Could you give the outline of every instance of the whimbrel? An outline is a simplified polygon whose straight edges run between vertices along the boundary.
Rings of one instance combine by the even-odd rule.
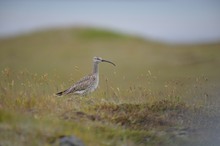
[[[115,66],[116,66],[113,62],[106,60],[105,60],[100,57],[94,57],[93,60],[93,72],[87,76],[83,77],[83,78],[74,84],[69,88],[63,91],[56,93],[57,96],[67,95],[68,94],[72,93],[72,94],[84,96],[94,91],[98,87],[99,79],[99,73],[98,64],[102,62],[106,62],[111,64]]]

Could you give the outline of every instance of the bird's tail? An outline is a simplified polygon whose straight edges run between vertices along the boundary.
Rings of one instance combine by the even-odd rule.
[[[64,95],[67,90],[62,91],[55,94],[58,96],[60,96]]]

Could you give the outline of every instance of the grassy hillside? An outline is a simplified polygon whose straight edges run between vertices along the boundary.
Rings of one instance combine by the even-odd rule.
[[[0,68],[1,72],[0,95],[0,132],[0,145],[57,145],[57,138],[62,135],[75,135],[84,141],[86,145],[169,145],[205,145],[211,142],[215,145],[220,141],[216,136],[220,133],[219,103],[220,71],[220,43],[191,45],[181,45],[160,43],[141,38],[95,28],[65,28],[31,33],[20,36],[0,40]],[[85,98],[68,96],[60,98],[53,96],[56,92],[66,88],[83,76],[92,71],[92,59],[95,55],[116,63],[116,67],[106,64],[100,64],[100,87],[96,92]]]

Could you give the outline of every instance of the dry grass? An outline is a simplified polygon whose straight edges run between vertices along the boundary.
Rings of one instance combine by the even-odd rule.
[[[51,92],[56,90],[53,78],[46,74],[41,75],[33,74],[28,71],[15,72],[8,68],[2,71],[1,77],[2,81],[1,83],[0,110],[1,134],[1,145],[47,145],[56,144],[56,139],[62,135],[76,135],[82,139],[86,144],[91,145],[170,145],[170,140],[175,136],[175,141],[172,145],[185,143],[189,140],[178,137],[178,131],[181,131],[185,127],[187,131],[191,131],[199,127],[198,124],[206,124],[210,124],[207,120],[200,122],[206,118],[216,118],[216,112],[204,112],[203,107],[185,103],[181,98],[167,96],[169,97],[162,99],[156,98],[145,94],[146,90],[139,88],[131,88],[129,92],[130,98],[125,98],[123,92],[116,88],[108,87],[112,89],[107,96],[105,92],[99,91],[88,97],[56,97]],[[132,98],[136,97],[138,92],[144,92],[137,97],[138,101],[133,102]],[[200,120],[194,119],[201,116]],[[160,134],[163,130],[166,134]],[[170,129],[177,127],[174,131]],[[210,113],[215,114],[210,116]]]
[[[157,43],[126,35],[97,29],[69,29],[41,32],[15,38],[0,40],[1,81],[0,86],[0,146],[21,145],[56,145],[56,139],[62,135],[75,135],[83,140],[86,145],[101,145],[105,146],[126,145],[130,146],[139,145],[182,145],[186,144],[201,145],[213,138],[213,143],[218,142],[214,134],[219,135],[219,102],[217,89],[220,71],[218,67],[219,61],[219,44],[182,46]],[[65,89],[91,69],[89,62],[93,56],[101,56],[118,64],[116,68],[100,64],[100,88],[88,97],[76,97],[68,96],[59,98],[53,95],[58,91]],[[215,128],[215,133],[205,133],[207,129],[211,131]]]

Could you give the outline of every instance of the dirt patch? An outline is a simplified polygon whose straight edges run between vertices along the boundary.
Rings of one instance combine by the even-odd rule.
[[[184,103],[165,100],[161,100],[156,102],[152,104],[120,104],[116,105],[112,104],[106,104],[100,105],[95,107],[96,113],[103,119],[107,119],[108,121],[127,128],[138,130],[148,130],[154,128],[163,128],[168,126],[168,127],[176,125],[177,120],[182,117],[182,115],[187,109],[185,104]]]
[[[151,104],[148,103],[144,104],[114,104],[110,103],[100,104],[93,107],[89,110],[90,112],[88,113],[80,111],[69,111],[62,114],[62,118],[66,120],[82,121],[99,121],[105,123],[110,123],[121,126],[125,128],[136,130],[151,130],[157,128],[161,129],[169,127],[178,125],[178,122],[182,120],[183,116],[184,113],[188,110],[185,104],[181,102],[177,102],[166,100],[160,100],[162,101],[157,101]]]

